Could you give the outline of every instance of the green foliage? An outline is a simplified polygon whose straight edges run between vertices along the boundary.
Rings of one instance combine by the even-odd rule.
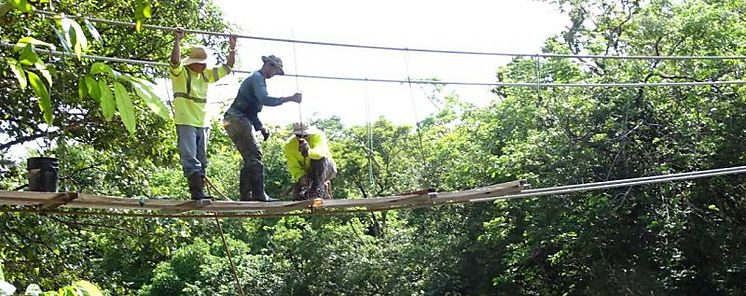
[[[8,3],[12,4],[15,8],[22,12],[29,12],[33,10],[35,8],[26,0],[9,0]]]
[[[671,294],[744,295],[746,241],[743,176],[723,176],[709,179],[479,204],[327,217],[289,217],[278,219],[221,219],[243,290],[250,295],[663,295]],[[442,191],[464,189],[524,178],[536,188],[739,165],[746,159],[746,87],[735,85],[672,88],[614,89],[544,89],[494,88],[495,99],[489,106],[477,107],[435,88],[429,97],[440,104],[442,110],[419,123],[419,135],[412,126],[394,124],[382,117],[368,126],[344,126],[338,117],[317,120],[316,125],[326,131],[340,172],[333,182],[336,198],[357,198],[388,195],[432,186]],[[91,279],[113,295],[238,295],[231,271],[213,220],[146,219],[46,216],[0,212],[0,255],[5,261],[5,279],[12,283],[38,282],[49,290],[81,277]],[[102,110],[103,118],[89,112],[84,130],[71,132],[62,184],[67,190],[119,196],[187,199],[186,186],[176,157],[172,125],[158,116],[165,109],[153,107],[149,92],[121,75],[143,70],[134,66],[95,64],[73,68],[91,79],[67,74],[56,63],[55,86],[70,94],[55,100],[71,107],[60,110]],[[581,1],[556,1],[570,16],[572,25],[544,43],[544,51],[565,53],[665,55],[744,55],[746,1]],[[543,82],[602,82],[743,80],[744,61],[699,61],[595,60],[541,59],[538,79]],[[217,121],[211,132],[208,175],[227,196],[236,198],[241,158]],[[107,55],[168,56],[168,35],[144,38],[144,33],[107,26]],[[153,21],[181,25],[185,27],[221,28],[210,6],[193,0],[153,5]],[[284,198],[290,184],[280,149],[290,133],[286,127],[272,127],[273,137],[262,144],[269,195]],[[2,96],[9,136],[16,138],[38,124],[38,110]],[[141,140],[121,135],[126,127],[102,122],[119,112],[116,89],[143,98],[131,101],[134,112]],[[531,81],[537,78],[535,59],[518,58],[496,71],[500,82]],[[0,179],[3,189],[18,186],[24,169],[11,163]],[[112,12],[101,12],[110,18],[131,13],[132,7],[112,2]],[[95,4],[80,2],[82,13],[92,11]],[[12,67],[7,77],[14,85],[20,82]],[[29,67],[41,82],[46,82],[36,68]],[[195,11],[206,11],[207,24]],[[28,23],[29,28],[40,31],[37,23]]]
[[[51,124],[52,122],[52,104],[50,96],[48,91],[41,79],[36,73],[32,72],[27,72],[28,79],[32,88],[38,97],[39,102],[38,103],[40,108],[44,113],[44,118],[46,123]]]
[[[16,52],[20,52],[18,59],[10,58],[6,58],[7,62],[19,83],[21,89],[25,89],[28,83],[30,84],[36,96],[40,109],[43,113],[44,120],[47,124],[51,124],[53,119],[52,110],[52,104],[47,85],[52,86],[52,77],[45,63],[40,59],[35,50],[35,45],[44,46],[52,49],[56,48],[52,45],[35,39],[30,37],[22,37],[17,43],[14,49]],[[40,74],[46,81],[46,85],[40,78]]]

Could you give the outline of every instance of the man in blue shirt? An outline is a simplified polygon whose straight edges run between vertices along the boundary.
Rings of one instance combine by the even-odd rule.
[[[275,97],[269,96],[266,85],[266,80],[276,75],[284,75],[282,60],[274,55],[262,56],[263,65],[261,69],[255,72],[243,81],[239,89],[237,96],[225,114],[223,124],[227,133],[243,157],[243,166],[240,172],[240,200],[245,201],[276,201],[264,192],[262,153],[252,131],[260,131],[265,141],[269,138],[270,134],[263,126],[257,115],[261,111],[263,106],[277,106],[289,102],[301,103],[302,95],[297,93],[290,97]]]

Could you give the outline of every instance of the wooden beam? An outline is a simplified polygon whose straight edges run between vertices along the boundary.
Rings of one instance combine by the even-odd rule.
[[[66,204],[74,200],[78,197],[78,192],[66,192],[64,193],[59,193],[54,197],[45,201],[44,203],[40,205],[40,209],[53,209]]]
[[[120,210],[137,210],[159,212],[166,216],[184,212],[199,211],[242,215],[273,215],[298,214],[298,211],[323,211],[331,214],[337,211],[341,212],[358,211],[377,211],[391,209],[426,207],[443,204],[465,203],[477,198],[494,197],[518,193],[522,190],[524,181],[513,181],[464,191],[446,192],[435,192],[431,190],[422,190],[399,195],[361,199],[331,199],[323,200],[312,209],[314,200],[294,201],[260,202],[252,201],[248,202],[232,201],[205,201],[199,202],[188,200],[126,198],[77,193],[18,192],[14,191],[0,191],[0,205],[39,206],[43,209],[53,209],[57,207],[87,209]]]
[[[439,193],[437,198],[433,198],[433,203],[436,204],[464,203],[474,199],[501,196],[520,193],[525,182],[524,180],[508,182],[469,190]]]

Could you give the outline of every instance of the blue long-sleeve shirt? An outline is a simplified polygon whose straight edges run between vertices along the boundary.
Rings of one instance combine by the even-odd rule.
[[[247,78],[242,82],[236,97],[230,108],[245,114],[249,118],[256,131],[262,129],[262,124],[258,117],[258,113],[261,112],[263,106],[277,106],[283,104],[285,101],[280,98],[269,96],[264,75],[259,71],[255,71]]]

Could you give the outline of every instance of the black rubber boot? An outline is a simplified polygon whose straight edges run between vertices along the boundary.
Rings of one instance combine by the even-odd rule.
[[[252,201],[251,188],[251,181],[252,183],[251,174],[251,169],[247,167],[241,168],[240,175],[239,187],[240,193],[240,201]]]
[[[325,190],[323,176],[324,166],[324,162],[317,160],[311,160],[311,169],[309,173],[310,182],[310,186],[309,190],[307,194],[309,199],[314,199],[318,198],[327,199],[328,197]]]
[[[251,200],[256,201],[270,202],[279,200],[272,198],[267,195],[264,189],[263,166],[261,165],[253,165],[251,172],[252,189]]]
[[[201,173],[194,173],[187,178],[188,182],[188,185],[192,200],[200,200],[209,198],[204,194],[204,175]]]

